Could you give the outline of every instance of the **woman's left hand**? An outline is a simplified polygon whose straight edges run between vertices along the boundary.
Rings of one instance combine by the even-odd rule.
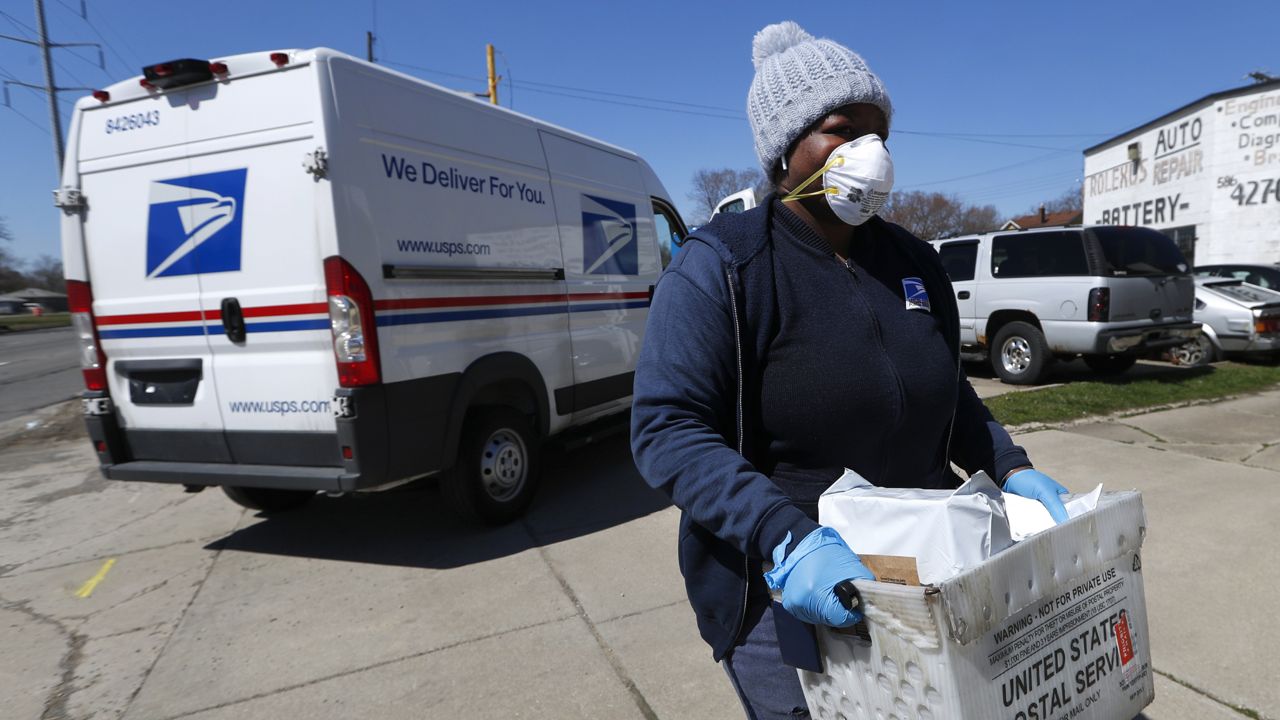
[[[1004,491],[1027,498],[1037,500],[1043,504],[1057,523],[1062,523],[1069,519],[1060,495],[1070,491],[1048,476],[1031,467],[1011,472],[1004,484]]]

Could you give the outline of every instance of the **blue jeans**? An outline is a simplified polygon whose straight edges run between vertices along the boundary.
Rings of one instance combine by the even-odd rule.
[[[748,605],[746,621],[747,633],[721,662],[742,704],[748,720],[808,720],[810,716],[796,670],[783,662],[779,648],[771,606],[767,595],[762,598],[753,597]]]

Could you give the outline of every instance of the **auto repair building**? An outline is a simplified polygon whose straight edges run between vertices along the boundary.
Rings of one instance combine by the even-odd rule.
[[[1241,263],[1280,263],[1280,78],[1209,95],[1084,151],[1084,222],[1088,224],[1149,226],[1172,237],[1192,264]]]

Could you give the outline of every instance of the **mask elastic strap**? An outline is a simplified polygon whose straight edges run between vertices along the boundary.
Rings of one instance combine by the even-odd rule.
[[[833,167],[839,167],[843,165],[844,161],[844,156],[837,156],[808,178],[802,183],[782,198],[781,202],[789,202],[804,198],[821,195],[839,194],[838,188],[823,188],[822,190],[805,193],[799,192],[807,187],[820,177],[828,170]]]

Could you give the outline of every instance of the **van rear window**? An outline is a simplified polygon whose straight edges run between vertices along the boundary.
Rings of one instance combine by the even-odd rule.
[[[1172,239],[1161,233],[1147,228],[1133,227],[1096,227],[1085,231],[1097,242],[1103,256],[1103,274],[1118,276],[1186,274],[1190,267]]]
[[[1003,235],[994,237],[992,245],[992,275],[997,278],[1090,275],[1080,231],[1054,231]]]

